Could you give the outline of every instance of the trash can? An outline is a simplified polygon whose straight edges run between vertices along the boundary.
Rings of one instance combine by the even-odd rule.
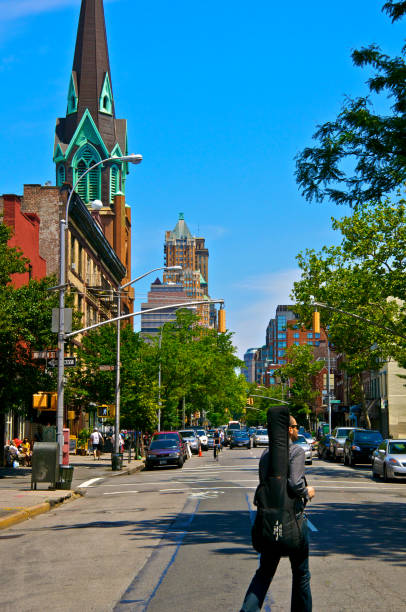
[[[49,482],[53,488],[56,488],[56,484],[59,480],[59,446],[57,442],[36,442],[33,447],[32,462],[31,489],[37,489],[37,482]]]
[[[70,490],[72,485],[72,480],[73,476],[74,466],[59,466],[59,480],[57,483],[57,489]]]
[[[123,465],[123,453],[117,453],[113,452],[111,453],[112,471],[119,471],[122,469]]]

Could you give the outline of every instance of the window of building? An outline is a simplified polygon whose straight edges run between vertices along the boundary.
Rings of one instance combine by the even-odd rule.
[[[99,166],[91,171],[81,180],[76,188],[76,191],[84,202],[88,203],[96,199],[100,199],[101,185],[101,170]],[[94,147],[88,144],[86,144],[77,151],[73,161],[73,166],[75,170],[75,183],[86,171],[86,170],[101,160],[100,155]]]
[[[57,186],[61,187],[64,184],[65,180],[65,168],[63,164],[59,164],[57,170]]]
[[[286,348],[287,344],[286,341],[281,342],[280,340],[278,343],[278,348]]]
[[[299,346],[300,344],[300,342],[296,340],[292,343],[295,345]]]
[[[301,335],[297,332],[296,331],[293,335],[294,338],[299,338],[300,336]]]
[[[282,357],[285,356],[286,352],[285,350],[278,350],[278,357]]]
[[[282,332],[279,332],[278,335],[278,339],[285,339],[286,337],[286,333]]]
[[[309,332],[308,334],[307,332],[307,338],[311,339],[312,337],[313,339],[313,333]]]
[[[282,365],[286,364],[286,360],[279,360],[279,363]]]
[[[78,260],[77,273],[81,278],[82,274],[83,258],[83,248],[80,244],[78,250]]]
[[[320,341],[315,341],[314,344],[316,346],[320,346]]]
[[[320,337],[320,333],[315,333],[314,336],[316,339],[320,339],[321,335]]]
[[[313,342],[311,341],[307,341],[308,346],[309,345],[313,345]]]

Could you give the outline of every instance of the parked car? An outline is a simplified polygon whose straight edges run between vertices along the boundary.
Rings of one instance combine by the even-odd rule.
[[[225,432],[224,440],[223,444],[224,446],[228,446],[230,443],[231,438],[234,430],[230,429],[227,429]]]
[[[343,450],[345,441],[349,433],[354,430],[354,427],[337,427],[332,431],[330,439],[330,458],[334,461],[340,461],[343,456]]]
[[[184,442],[188,443],[191,451],[194,455],[199,453],[199,448],[201,447],[201,443],[199,437],[196,432],[192,428],[187,430],[179,430],[179,434],[180,434]]]
[[[214,432],[208,431],[207,433],[208,445],[208,449],[213,449],[214,445]]]
[[[208,440],[206,431],[203,429],[195,429],[196,433],[200,439],[202,450],[208,450]]]
[[[267,429],[257,429],[254,435],[253,440],[253,444],[254,448],[258,447],[259,446],[268,446],[269,444],[269,440],[268,433]]]
[[[187,451],[186,444],[183,440],[178,431],[162,431],[158,432],[156,431],[152,437],[151,442],[158,440],[174,440],[178,441],[182,449],[183,457],[184,462],[187,458]]]
[[[252,448],[251,447],[251,439],[249,435],[246,431],[241,431],[235,430],[231,438],[230,443],[230,449],[232,449],[236,447],[245,447],[248,449]]]
[[[306,439],[311,446],[313,451],[314,447],[315,449],[316,440],[310,432],[305,431],[302,434]]]
[[[372,453],[376,450],[383,440],[381,433],[377,430],[353,429],[355,430],[350,431],[344,445],[344,465],[354,466],[358,463],[372,463]]]
[[[179,441],[173,438],[165,439],[159,438],[152,441],[147,452],[145,466],[148,469],[155,467],[161,467],[169,465],[173,465],[182,468],[184,462],[182,445]]]
[[[385,482],[391,479],[402,478],[406,478],[406,439],[393,440],[391,439],[385,439],[372,454],[372,473],[373,477],[378,477],[382,476]]]
[[[330,454],[330,434],[323,436],[319,441],[317,449],[317,453],[319,458],[325,459],[329,458]]]
[[[305,436],[299,434],[297,440],[293,443],[300,445],[303,449],[305,453],[305,463],[311,465],[312,463],[312,448]]]

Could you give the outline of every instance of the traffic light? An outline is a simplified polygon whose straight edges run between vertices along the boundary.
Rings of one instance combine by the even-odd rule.
[[[218,311],[218,332],[221,333],[225,333],[226,331],[226,323],[225,310],[226,309],[222,308]]]
[[[313,325],[312,325],[314,334],[315,333],[320,333],[320,314],[319,312],[315,310],[313,313]]]

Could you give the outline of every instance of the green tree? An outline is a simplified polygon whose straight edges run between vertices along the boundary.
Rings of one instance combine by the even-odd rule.
[[[198,317],[188,310],[178,310],[176,321],[164,325],[162,330],[161,347],[159,351],[159,338],[154,338],[155,363],[161,363],[162,381],[161,395],[164,405],[162,415],[164,427],[180,427],[182,415],[182,403],[184,397],[186,404],[186,417],[196,412],[205,413],[207,418],[217,424],[224,423],[228,415],[241,415],[245,404],[245,379],[235,373],[242,363],[235,355],[235,349],[232,344],[232,337],[230,333],[220,334],[215,330],[203,328],[198,325]]]
[[[94,410],[96,405],[115,403],[116,367],[116,327],[112,325],[105,325],[90,332],[82,338],[81,344],[77,349],[77,366],[70,374],[66,394],[68,403]],[[149,363],[145,358],[148,349],[138,334],[134,332],[130,324],[121,329],[121,343],[120,426],[130,429],[151,430],[156,426],[157,396],[156,387],[157,383],[148,367]],[[112,366],[113,370],[101,370],[100,366]]]
[[[317,397],[319,393],[315,388],[314,382],[316,377],[324,367],[324,363],[315,360],[312,348],[307,345],[298,346],[292,345],[286,352],[287,363],[279,370],[282,377],[289,381],[289,391],[290,411],[294,415],[298,422],[303,424],[308,418],[311,413]]]
[[[353,378],[352,401],[362,404],[365,422],[369,425],[366,400],[363,392],[362,372],[379,369],[379,363],[390,358],[396,358],[401,365],[406,364],[406,314],[403,299],[405,288],[404,270],[406,253],[406,220],[405,203],[402,199],[394,205],[388,200],[382,203],[366,204],[359,206],[352,216],[345,217],[340,220],[333,219],[333,228],[341,233],[341,243],[337,246],[324,248],[318,253],[309,249],[297,257],[302,273],[301,279],[295,283],[293,292],[301,322],[307,326],[311,326],[312,298],[348,313],[359,315],[361,320],[343,312],[321,309],[321,320],[336,351],[344,354],[343,368]]]
[[[39,390],[54,390],[54,380],[32,358],[32,351],[55,346],[55,336],[51,331],[52,308],[57,306],[57,297],[47,289],[55,284],[55,278],[51,277],[39,280],[31,280],[28,284],[16,289],[11,283],[11,274],[26,272],[29,261],[18,248],[10,248],[7,244],[12,232],[6,225],[0,225],[0,414],[12,410],[21,414],[29,412],[32,402],[32,394]]]
[[[317,144],[313,147],[308,147],[297,156],[296,171],[297,181],[306,199],[320,201],[328,198],[338,204],[346,204],[355,207],[361,203],[378,201],[406,181],[406,68],[404,59],[406,47],[403,47],[400,55],[392,58],[382,52],[376,44],[352,52],[353,63],[357,66],[374,70],[375,74],[367,81],[370,95],[353,99],[348,98],[337,118],[318,127],[313,137]],[[390,114],[384,115],[374,112],[371,98],[372,94],[386,94],[393,102]],[[391,18],[393,22],[401,18],[406,12],[406,3],[391,1],[384,4],[383,9]]]

